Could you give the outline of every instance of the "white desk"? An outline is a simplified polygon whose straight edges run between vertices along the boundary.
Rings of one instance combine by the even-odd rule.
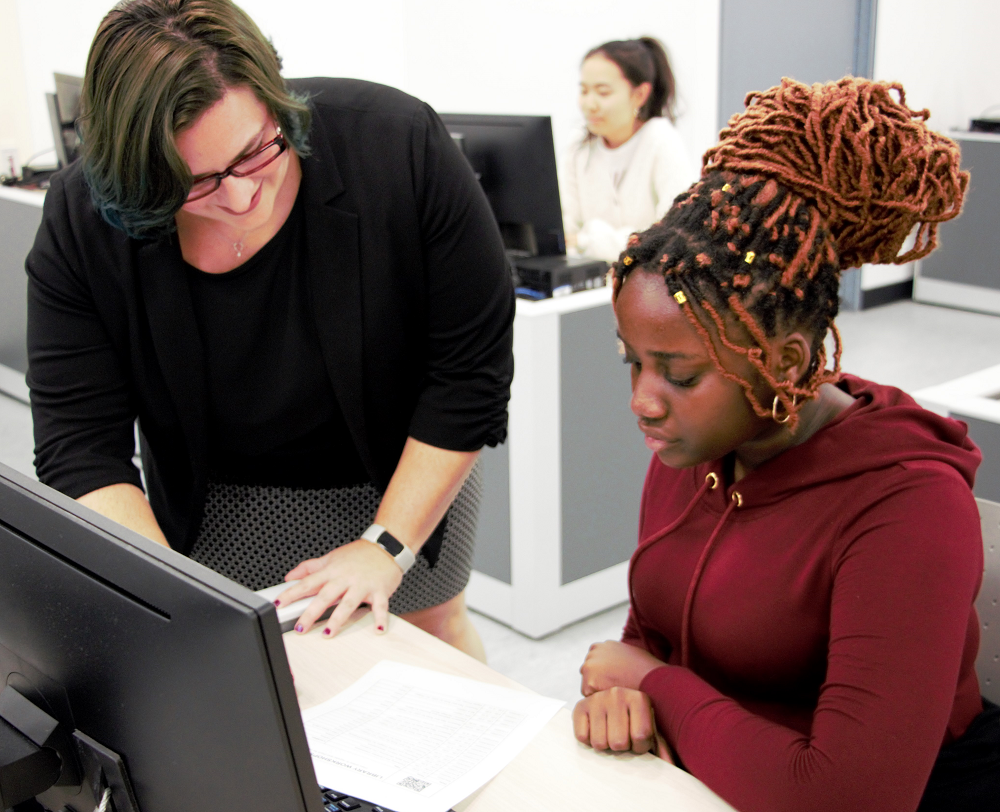
[[[458,812],[508,812],[512,809],[545,811],[601,808],[615,810],[670,810],[674,812],[733,812],[732,808],[691,775],[653,756],[615,755],[596,752],[575,741],[569,709],[562,709],[518,757],[481,790],[455,807]],[[304,709],[321,703],[352,683],[378,661],[389,659],[521,690],[529,690],[402,620],[392,617],[386,635],[374,635],[370,613],[331,641],[320,637],[319,626],[307,635],[285,634],[285,645],[300,705]]]
[[[629,407],[630,377],[618,353],[609,287],[536,302],[518,300],[514,326],[515,371],[509,407],[509,436],[505,446],[483,449],[482,460],[484,484],[473,571],[466,598],[469,606],[532,637],[540,637],[570,623],[627,600],[627,563],[635,547],[641,490],[650,456]]]
[[[45,192],[0,187],[0,391],[25,402],[29,401],[24,376],[27,369],[26,328],[26,300],[27,282],[24,269],[24,261],[33,243],[41,218]]]

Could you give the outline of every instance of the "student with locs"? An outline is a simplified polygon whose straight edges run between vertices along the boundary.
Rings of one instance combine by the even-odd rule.
[[[465,609],[481,480],[475,464],[480,448],[504,441],[512,373],[513,289],[499,231],[479,184],[436,113],[421,101],[388,87],[346,79],[282,79],[278,54],[251,19],[230,0],[125,0],[104,17],[90,50],[82,94],[82,158],[53,178],[36,241],[27,261],[29,373],[39,479],[85,505],[255,590],[297,579],[277,600],[286,603],[315,594],[297,627],[305,633],[331,604],[339,604],[322,628],[331,637],[360,603],[371,605],[377,631],[384,631],[389,609],[474,656],[485,656]],[[133,463],[137,420],[144,478]]]
[[[573,712],[576,736],[597,749],[655,751],[676,761],[742,812],[985,810],[1000,800],[1000,708],[981,698],[974,666],[980,637],[974,603],[984,570],[979,518],[971,487],[981,457],[962,423],[927,412],[900,390],[840,373],[836,317],[840,271],[869,262],[904,262],[927,255],[936,245],[936,224],[958,215],[968,180],[954,143],[925,127],[928,112],[909,110],[900,85],[849,78],[812,88],[790,80],[750,98],[705,156],[702,178],[679,198],[662,221],[632,239],[614,267],[614,309],[632,384],[631,407],[653,453],[643,491],[637,548],[629,565],[630,613],[621,641],[593,645],[581,669],[583,699]],[[833,370],[826,369],[828,332],[833,338]],[[915,246],[900,253],[907,236],[916,231]]]

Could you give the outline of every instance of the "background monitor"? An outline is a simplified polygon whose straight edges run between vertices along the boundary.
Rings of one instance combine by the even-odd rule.
[[[273,605],[232,581],[92,513],[68,498],[0,464],[0,689],[11,688],[58,722],[64,735],[73,736],[82,773],[38,796],[48,809],[62,810],[64,803],[81,812],[95,809],[102,780],[112,784],[114,810],[128,810],[128,795],[100,747],[121,756],[140,812],[318,812],[323,809]],[[0,728],[12,716],[0,700]],[[99,749],[81,747],[85,741],[96,741]],[[0,733],[11,737],[9,723]]]
[[[533,116],[442,114],[441,118],[455,141],[460,145],[478,177],[499,225],[507,250],[516,256],[548,256],[566,254],[551,122],[549,116]]]
[[[56,93],[46,95],[55,148],[60,168],[66,166],[78,157],[80,142],[75,126],[80,113],[80,101],[83,79],[79,77],[54,73]]]

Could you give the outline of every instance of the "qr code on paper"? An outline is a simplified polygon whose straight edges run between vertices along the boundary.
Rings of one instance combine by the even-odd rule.
[[[429,783],[411,776],[412,777],[407,777],[398,782],[399,786],[419,792],[431,785]]]

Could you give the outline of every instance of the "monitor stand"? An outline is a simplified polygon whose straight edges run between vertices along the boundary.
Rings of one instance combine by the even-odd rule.
[[[44,808],[59,810],[66,808],[98,809],[106,792],[115,812],[139,812],[125,766],[120,756],[77,729],[71,735],[52,717],[9,685],[0,692],[0,809],[26,810]],[[43,807],[33,801],[36,797]]]

